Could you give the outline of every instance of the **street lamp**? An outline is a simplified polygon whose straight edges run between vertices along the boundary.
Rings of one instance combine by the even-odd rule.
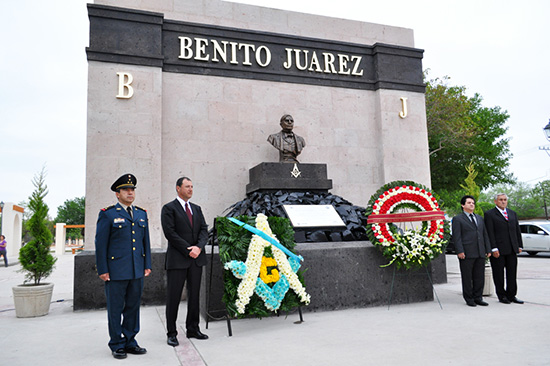
[[[543,129],[546,139],[550,141],[550,119],[548,123]],[[548,146],[539,146],[539,150],[544,150],[550,157],[550,146],[546,145]]]
[[[546,194],[545,192],[543,183],[541,183],[541,187],[543,194],[543,199],[546,219],[548,220],[548,213],[546,201]],[[548,123],[543,129],[544,133],[548,141],[550,141],[550,119]],[[549,149],[550,151],[550,146],[539,146],[539,150],[545,150],[548,155],[550,156]]]
[[[550,141],[550,119],[548,123],[543,129],[543,130],[547,139]]]

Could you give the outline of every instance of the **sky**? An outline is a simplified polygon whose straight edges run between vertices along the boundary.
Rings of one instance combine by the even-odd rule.
[[[513,156],[509,170],[518,180],[532,185],[541,180],[550,179],[550,156],[537,147],[550,145],[542,131],[550,119],[550,33],[548,22],[550,2],[543,0],[505,1],[471,1],[399,0],[387,1],[343,0],[336,1],[280,0],[276,2],[265,0],[241,0],[236,2],[301,12],[396,26],[413,29],[416,47],[424,50],[423,69],[429,69],[429,79],[450,76],[449,84],[466,86],[468,95],[481,94],[485,108],[499,106],[509,114],[507,135]],[[57,209],[64,201],[85,195],[87,65],[85,49],[88,45],[89,23],[85,0],[21,0],[0,1],[0,201],[19,203],[27,200],[34,189],[31,179],[44,168],[49,192],[45,199],[50,208],[50,216],[55,217]]]

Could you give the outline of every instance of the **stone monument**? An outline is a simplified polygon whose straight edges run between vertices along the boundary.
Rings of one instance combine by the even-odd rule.
[[[92,301],[82,306],[89,299],[102,298],[101,287],[91,289],[97,279],[93,258],[95,227],[99,209],[113,203],[108,187],[113,179],[126,171],[135,172],[141,182],[138,206],[148,209],[154,272],[145,282],[144,297],[149,305],[159,301],[155,293],[163,293],[163,256],[167,244],[159,224],[162,205],[173,199],[173,182],[182,174],[191,177],[196,184],[195,196],[209,223],[243,197],[244,189],[251,196],[264,189],[277,192],[284,183],[298,195],[321,196],[330,192],[364,206],[372,194],[385,182],[402,179],[429,185],[430,179],[422,63],[423,50],[415,48],[412,29],[272,9],[218,0],[166,0],[161,2],[134,0],[95,0],[93,4],[87,4],[90,27],[90,40],[87,48],[88,72],[85,251],[75,258],[75,309],[102,306]],[[273,116],[280,116],[288,110],[300,124],[300,134],[308,141],[306,149],[300,150],[299,159],[308,163],[262,163],[276,161],[278,152],[264,140],[273,132]],[[269,187],[263,177],[276,169],[262,164],[285,165],[278,175],[286,180]],[[317,181],[316,190],[308,193],[304,188],[306,180]],[[373,305],[373,300],[358,299],[352,306]]]

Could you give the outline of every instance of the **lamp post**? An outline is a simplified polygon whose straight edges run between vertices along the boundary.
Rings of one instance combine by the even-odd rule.
[[[546,219],[548,220],[548,214],[546,202],[546,194],[544,188],[544,186],[541,182],[541,187],[543,194],[543,199]],[[550,119],[548,123],[543,129],[543,131],[548,141],[550,141]],[[544,150],[550,157],[550,146],[546,145],[548,146],[539,146],[539,150]]]
[[[550,119],[548,123],[543,129],[543,130],[547,139],[550,141]]]
[[[546,139],[550,141],[550,119],[548,123],[543,129]],[[550,157],[550,146],[546,145],[547,146],[539,146],[539,150],[544,150]]]

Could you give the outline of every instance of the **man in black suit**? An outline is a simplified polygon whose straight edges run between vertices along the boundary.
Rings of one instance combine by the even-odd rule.
[[[208,228],[201,209],[198,205],[188,202],[193,193],[193,183],[187,176],[178,179],[176,184],[177,198],[163,206],[161,214],[161,221],[164,234],[168,241],[165,264],[165,268],[167,272],[167,298],[166,303],[167,343],[173,347],[178,346],[176,321],[183,288],[186,281],[188,292],[187,301],[188,305],[186,322],[187,338],[208,339],[208,336],[202,333],[199,328],[199,299],[202,268],[208,262],[204,250],[208,237]]]
[[[517,290],[517,284],[516,280],[517,270],[517,253],[521,253],[523,247],[521,234],[516,213],[507,208],[508,200],[507,194],[500,193],[495,196],[495,201],[496,207],[485,212],[485,221],[492,249],[491,264],[496,293],[501,303],[509,304],[512,302],[523,305],[523,301],[516,298]],[[506,290],[504,286],[506,276]]]
[[[141,297],[144,284],[144,277],[149,276],[151,272],[151,254],[147,212],[143,209],[132,205],[135,198],[135,191],[137,180],[133,174],[124,174],[111,187],[112,191],[116,192],[118,203],[101,210],[98,217],[95,240],[97,273],[100,279],[104,281],[107,305],[108,323],[110,339],[109,344],[113,357],[120,359],[126,358],[128,353],[141,355],[147,353],[146,349],[139,346],[135,338],[140,329],[140,309]]]
[[[463,297],[468,306],[476,307],[476,305],[487,306],[487,302],[483,301],[482,296],[484,284],[484,278],[485,258],[491,256],[491,250],[489,242],[489,238],[484,223],[483,218],[479,215],[473,213],[475,208],[475,198],[469,195],[462,196],[461,203],[464,212],[452,218],[452,234],[459,262],[461,274]]]

